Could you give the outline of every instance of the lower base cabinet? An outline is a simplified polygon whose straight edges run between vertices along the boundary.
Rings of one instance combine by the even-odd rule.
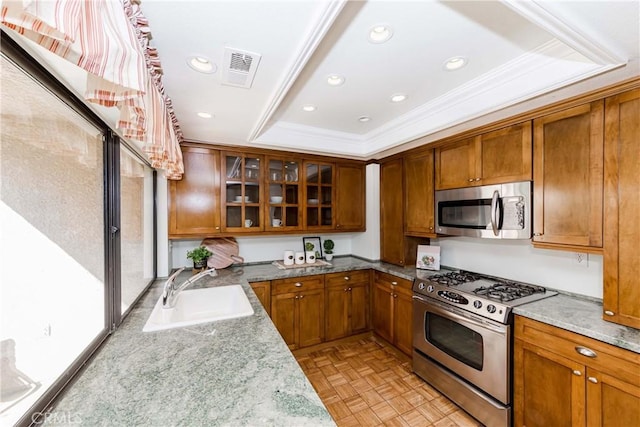
[[[324,275],[319,275],[273,280],[271,284],[272,291],[271,300],[271,317],[273,322],[290,349],[296,349],[321,343],[324,339],[325,301],[324,286]]]
[[[372,289],[372,324],[374,332],[391,343],[401,351],[410,356],[413,349],[413,338],[412,315],[413,310],[412,295],[412,282],[389,274],[375,271]]]
[[[325,337],[327,341],[346,337],[357,333],[366,332],[369,328],[369,296],[370,270],[361,270],[327,274],[325,277],[325,295],[326,310],[325,331]]]
[[[261,281],[259,282],[251,282],[250,285],[267,313],[270,317],[271,307],[271,281]]]
[[[531,427],[544,426],[627,426],[638,425],[640,418],[640,354],[635,353],[564,330],[529,319],[516,316],[515,325],[514,377],[514,425]]]

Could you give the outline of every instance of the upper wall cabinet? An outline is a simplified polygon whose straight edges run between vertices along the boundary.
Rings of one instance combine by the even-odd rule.
[[[534,246],[573,250],[596,252],[602,252],[603,190],[603,101],[596,101],[539,118],[534,120]]]
[[[261,202],[263,198],[262,190],[263,174],[263,157],[244,153],[222,152],[222,175],[224,179],[224,185],[222,193],[222,222],[224,231],[238,233],[250,232],[264,229],[263,213],[261,207]]]
[[[404,157],[404,186],[406,195],[404,208],[406,225],[405,232],[406,235],[427,237],[436,237],[434,221],[434,149],[428,150],[410,154]]]
[[[276,233],[293,233],[306,230],[329,231],[365,231],[365,162],[349,161],[330,162],[331,158],[324,158],[320,161],[293,153],[263,151],[259,154],[254,152],[224,151],[187,143],[182,145],[185,173],[182,180],[169,182],[169,238],[203,237],[221,235]]]
[[[464,187],[532,180],[531,122],[526,122],[463,140],[435,149],[435,171],[436,175],[435,188],[439,190]]]
[[[362,165],[354,164],[336,164],[337,174],[336,201],[336,224],[335,228],[342,231],[364,231],[366,227],[365,220],[366,183],[365,178],[365,170]]]
[[[179,237],[210,235],[221,233],[220,220],[220,157],[218,151],[194,147],[182,147],[184,167],[185,171],[182,179],[169,181],[169,235]]]
[[[604,256],[604,290],[603,301],[604,319],[636,328],[640,328],[640,267],[637,247],[640,240],[640,89],[605,99],[605,131],[604,172],[605,182],[604,195],[605,199]]]
[[[403,210],[404,191],[403,190],[403,160],[402,158],[385,162],[380,165],[380,240],[381,260],[387,262],[398,265],[405,265],[404,225]]]

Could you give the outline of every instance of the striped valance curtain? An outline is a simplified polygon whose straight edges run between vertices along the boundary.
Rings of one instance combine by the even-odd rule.
[[[118,107],[120,114],[118,125],[125,138],[140,142],[153,167],[165,169],[168,179],[179,179],[184,171],[179,144],[182,140],[182,134],[169,98],[165,94],[161,79],[162,71],[157,51],[149,45],[150,33],[148,21],[141,12],[139,0],[3,0],[1,12],[2,24],[87,71],[88,75],[85,97],[88,101],[110,107]]]

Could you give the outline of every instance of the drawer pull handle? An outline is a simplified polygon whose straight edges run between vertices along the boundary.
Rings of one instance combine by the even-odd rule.
[[[575,349],[578,353],[582,355],[590,358],[594,358],[597,357],[597,353],[590,349],[585,347],[580,346],[576,346]]]
[[[598,382],[598,380],[594,377],[588,377],[588,380],[592,383],[597,384]]]
[[[577,370],[573,370],[573,374],[577,376],[581,376],[582,375],[581,371]]]
[[[345,281],[349,281],[350,279],[350,277],[349,276],[345,276],[344,279]]]
[[[604,313],[605,315],[610,316],[614,316],[615,314],[615,313],[609,310],[605,310]]]
[[[295,285],[297,287],[302,287],[303,285],[302,283],[298,282],[296,282]]]
[[[397,281],[393,281],[392,280],[391,285],[395,286],[399,283]]]

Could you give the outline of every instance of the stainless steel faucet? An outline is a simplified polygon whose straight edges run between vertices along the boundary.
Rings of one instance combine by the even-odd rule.
[[[209,275],[213,277],[217,275],[215,268],[212,268],[201,272],[191,277],[177,287],[174,284],[175,279],[186,267],[182,267],[172,274],[165,283],[162,296],[163,308],[174,308],[176,303],[177,298],[180,292],[204,276]]]

